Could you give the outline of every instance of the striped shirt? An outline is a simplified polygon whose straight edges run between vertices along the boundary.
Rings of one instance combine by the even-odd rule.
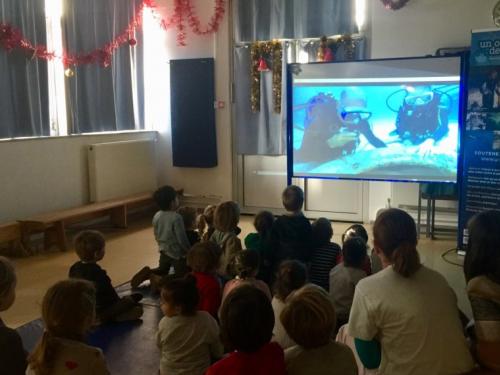
[[[331,270],[337,263],[337,258],[341,253],[341,249],[339,245],[335,243],[329,243],[314,249],[311,261],[310,274],[310,282],[320,286],[327,291],[329,290],[329,274]]]

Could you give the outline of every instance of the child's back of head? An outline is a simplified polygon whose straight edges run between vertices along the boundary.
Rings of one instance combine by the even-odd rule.
[[[342,243],[351,237],[359,237],[364,240],[367,245],[368,243],[368,234],[365,228],[360,224],[354,224],[349,227],[345,231],[342,236]]]
[[[199,297],[198,291],[196,285],[196,280],[193,276],[188,274],[183,278],[174,278],[168,279],[163,283],[161,291],[162,310],[166,316],[170,316],[165,307],[166,304],[172,309],[178,312],[179,315],[187,316],[191,316],[196,314]]]
[[[101,260],[104,255],[105,241],[104,237],[101,232],[93,230],[85,230],[80,232],[75,236],[74,243],[75,250],[77,254],[81,261],[86,262],[93,262]]]
[[[342,249],[344,265],[348,267],[363,269],[364,264],[367,256],[367,248],[366,243],[363,238],[355,236],[353,237],[349,237],[343,244]]]
[[[227,296],[226,300],[221,309],[220,317],[221,319],[221,338],[227,349],[251,353],[257,351],[266,344],[270,342],[274,325],[274,315],[272,307],[268,297],[261,290],[249,285],[244,285],[235,289]]]
[[[14,301],[15,297],[15,289],[17,280],[13,264],[6,258],[0,255],[0,311],[4,311],[11,307]]]
[[[258,252],[254,250],[242,250],[236,254],[232,262],[232,269],[237,277],[241,279],[247,279],[245,278],[255,277],[258,271],[260,259]]]
[[[336,319],[334,307],[327,293],[321,288],[310,285],[302,288],[297,291],[287,299],[286,305],[281,314],[280,319],[288,334],[297,344],[306,349],[311,349],[325,345],[330,342],[335,326]]]
[[[319,218],[313,222],[312,227],[313,239],[317,247],[318,246],[323,246],[329,243],[333,235],[333,229],[330,220],[323,218]]]
[[[228,201],[220,204],[216,207],[214,214],[214,225],[215,229],[221,232],[232,232],[236,231],[237,226],[239,222],[240,215],[240,211],[239,207],[237,203],[232,201]]]
[[[290,185],[283,191],[282,196],[282,202],[284,207],[288,212],[295,213],[300,212],[302,209],[304,201],[304,194],[303,190],[299,187],[294,185]]]
[[[176,190],[171,186],[165,185],[156,190],[153,195],[154,200],[158,206],[162,211],[168,211],[175,210],[177,205],[178,194]]]
[[[204,241],[196,244],[192,247],[188,253],[187,258],[187,263],[193,272],[208,273],[215,273],[215,272],[219,265],[220,258],[222,251],[220,247],[216,243],[209,241]]]
[[[275,297],[282,301],[284,301],[292,291],[296,290],[304,286],[307,281],[307,271],[306,266],[302,263],[298,261],[293,260],[289,260],[281,263],[279,267],[275,284]]]
[[[254,226],[261,238],[266,238],[270,235],[273,224],[275,219],[273,214],[269,211],[261,211],[255,216],[254,221]]]
[[[45,295],[42,302],[42,317],[45,327],[45,331],[41,339],[28,359],[31,369],[38,374],[49,374],[52,367],[57,358],[57,343],[54,339],[65,339],[83,342],[85,335],[93,323],[95,316],[95,290],[93,284],[87,281],[76,279],[70,279],[58,282],[50,288]]]

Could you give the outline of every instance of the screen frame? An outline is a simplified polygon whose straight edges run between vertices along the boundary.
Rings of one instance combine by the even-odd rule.
[[[428,183],[451,184],[456,184],[460,185],[462,172],[462,163],[463,161],[461,144],[463,136],[465,116],[466,109],[464,105],[467,95],[467,52],[457,53],[457,54],[441,56],[426,56],[404,57],[338,61],[326,62],[296,63],[287,63],[287,70],[286,74],[287,78],[286,86],[287,90],[286,112],[287,118],[286,130],[287,152],[287,183],[291,186],[293,178],[328,180],[340,180],[363,181],[414,183]],[[460,62],[460,85],[458,123],[457,169],[457,173],[456,182],[448,181],[430,181],[426,180],[366,178],[339,176],[314,176],[294,174],[293,167],[293,82],[293,77],[292,72],[294,66],[325,64],[361,63],[399,60],[397,61],[411,60],[436,59],[451,58],[449,57],[459,58]]]

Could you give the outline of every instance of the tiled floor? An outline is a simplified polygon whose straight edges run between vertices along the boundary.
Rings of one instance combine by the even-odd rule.
[[[55,282],[66,277],[70,266],[78,259],[72,250],[64,253],[55,250],[49,253],[38,255],[33,257],[15,260],[18,275],[17,298],[13,307],[0,315],[6,324],[12,327],[16,327],[40,316],[40,302],[47,288]],[[157,248],[154,240],[149,218],[133,220],[128,230],[117,230],[102,228],[107,240],[106,255],[101,264],[107,271],[116,286],[130,279],[133,274],[144,265],[156,265],[158,258]],[[470,308],[465,293],[465,283],[461,267],[447,263],[440,256],[449,249],[457,245],[452,238],[433,240],[422,238],[419,245],[422,261],[429,267],[437,270],[445,276],[457,294],[460,308],[470,317]],[[242,231],[240,236],[242,240],[246,234],[253,231],[252,222],[253,218],[249,216],[243,216],[240,223]],[[334,223],[334,242],[340,242],[340,236],[349,223]],[[445,257],[453,262],[462,264],[462,259],[453,253]]]

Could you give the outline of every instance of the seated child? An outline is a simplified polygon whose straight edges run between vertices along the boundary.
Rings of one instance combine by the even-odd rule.
[[[69,280],[59,281],[49,289],[43,298],[42,307],[42,314],[45,330],[41,339],[28,359],[29,366],[26,375],[50,374],[95,375],[106,375],[110,374],[107,368],[104,357],[100,349],[86,345],[84,339],[93,323],[95,315],[95,290],[91,282],[83,280]]]
[[[273,341],[279,343],[283,349],[296,345],[294,341],[289,336],[281,323],[279,317],[285,305],[286,298],[294,291],[299,289],[305,285],[307,281],[307,271],[305,265],[297,261],[290,260],[282,262],[279,268],[274,289],[275,294],[272,300],[272,305],[275,318],[275,323],[273,331]]]
[[[312,246],[312,229],[309,220],[303,215],[302,210],[304,199],[304,193],[300,187],[291,185],[287,187],[282,194],[282,201],[287,213],[277,218],[273,225],[271,235],[271,247],[273,250],[271,256],[271,267],[273,273],[277,271],[280,263],[284,260],[291,259],[300,261],[306,264],[310,262]]]
[[[184,206],[179,208],[176,212],[182,217],[185,229],[186,235],[191,246],[200,241],[200,237],[198,233],[195,229],[196,223],[196,209],[189,207]]]
[[[196,280],[196,285],[199,296],[199,300],[197,309],[203,311],[210,313],[213,317],[217,317],[217,313],[221,302],[221,287],[220,282],[216,275],[216,271],[218,267],[221,250],[219,246],[212,242],[206,241],[195,244],[191,249],[188,254],[187,262],[192,271],[192,274]]]
[[[97,316],[100,322],[134,320],[138,319],[142,316],[143,312],[142,306],[138,303],[142,298],[141,294],[135,293],[130,296],[120,298],[112,285],[109,277],[106,272],[96,263],[102,260],[105,254],[105,240],[103,236],[100,232],[91,230],[86,230],[79,233],[75,238],[74,242],[76,252],[80,260],[71,266],[69,273],[69,277],[87,280],[94,284],[96,291],[96,308]]]
[[[286,305],[281,314],[281,321],[291,338],[298,344],[285,350],[285,360],[288,375],[306,375],[310,374],[321,375],[357,375],[358,369],[354,356],[350,348],[332,340],[332,335],[335,328],[335,311],[332,303],[326,291],[311,285],[304,287],[293,294],[287,301]]]
[[[176,211],[179,204],[177,191],[169,185],[159,188],[153,195],[154,200],[160,209],[154,216],[152,221],[155,238],[158,244],[160,254],[159,267],[154,269],[146,266],[141,269],[131,280],[131,284],[132,288],[137,288],[140,284],[146,280],[151,279],[152,283],[153,289],[157,289],[159,278],[154,276],[165,276],[169,274],[171,266],[174,268],[174,273],[178,276],[184,276],[188,271],[186,265],[186,255],[190,245],[189,241],[186,235],[183,219]]]
[[[274,324],[274,315],[269,299],[261,290],[250,285],[242,285],[230,293],[221,309],[221,338],[226,347],[231,352],[228,356],[212,365],[205,375],[224,375],[228,374],[249,375],[285,375],[285,368],[282,348],[276,343],[271,343],[272,331]]]
[[[224,278],[228,279],[232,277],[233,272],[229,269],[230,263],[235,254],[242,250],[241,241],[237,236],[239,229],[237,226],[239,221],[240,211],[237,203],[231,201],[220,203],[217,207],[214,214],[214,224],[215,230],[210,238],[210,241],[215,242],[222,250],[218,274]]]
[[[315,247],[312,254],[309,277],[311,282],[323,288],[327,291],[329,290],[329,274],[332,269],[337,263],[337,259],[341,253],[341,249],[339,245],[330,241],[333,235],[333,229],[330,220],[323,218],[318,218],[312,225],[312,230]]]
[[[367,249],[368,247],[368,234],[365,228],[360,224],[354,224],[349,227],[345,231],[342,236],[342,243],[351,237],[358,237],[362,238],[365,242]],[[366,253],[364,258],[363,268],[368,276],[381,270],[382,266],[380,259],[372,249],[370,258]],[[343,259],[341,254],[336,264],[342,263]],[[372,266],[374,267],[372,270]]]
[[[271,230],[275,219],[274,215],[268,211],[261,211],[254,217],[254,226],[258,233],[250,233],[244,238],[245,247],[250,250],[256,250],[260,256],[261,262],[257,276],[257,279],[262,280],[268,284],[271,282],[271,277],[270,260],[272,252],[270,241]]]
[[[196,285],[196,280],[191,274],[182,279],[174,279],[165,281],[162,287],[160,307],[165,316],[160,320],[157,336],[157,345],[161,352],[160,369],[160,375],[203,375],[213,361],[223,357],[223,347],[219,338],[219,328],[215,319],[208,313],[204,311],[197,311],[199,297]]]
[[[354,294],[356,284],[367,275],[363,268],[366,255],[366,244],[363,238],[359,237],[349,237],[344,243],[342,248],[343,256],[343,262],[339,264],[330,271],[330,292],[337,314],[337,328],[347,323],[349,319],[350,310],[352,305]]]
[[[232,267],[235,271],[236,277],[225,284],[223,292],[221,305],[223,304],[226,297],[231,291],[240,286],[249,284],[254,286],[263,291],[270,300],[272,298],[270,290],[266,283],[261,280],[257,280],[256,277],[258,271],[259,261],[259,254],[254,250],[242,250],[241,252],[237,253],[232,262],[233,266]]]
[[[200,236],[203,241],[208,241],[215,230],[213,225],[214,219],[214,215],[216,207],[215,205],[208,205],[204,210],[202,214],[198,216],[197,221],[197,226],[198,232]]]
[[[18,375],[25,374],[27,364],[25,351],[19,334],[14,330],[5,326],[0,318],[0,360],[1,368],[0,372],[11,375]],[[7,258],[0,256],[0,312],[5,311],[13,305],[15,298],[15,290],[17,281],[15,271],[13,265]]]

